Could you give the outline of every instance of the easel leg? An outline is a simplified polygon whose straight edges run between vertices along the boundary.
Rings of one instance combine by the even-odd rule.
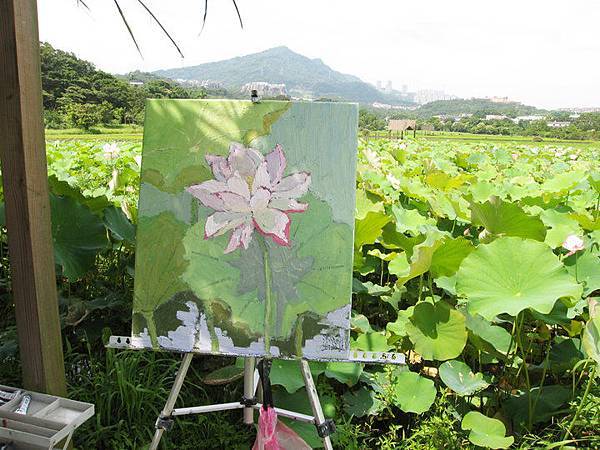
[[[255,357],[248,357],[244,359],[244,398],[247,399],[253,398],[255,395]],[[245,407],[243,415],[245,425],[246,424],[253,424],[254,418],[254,409],[251,407]]]
[[[301,367],[306,389],[309,399],[317,427],[326,423],[317,392],[308,362],[305,360],[300,360]],[[329,435],[325,435],[323,438],[324,446],[325,450],[333,450],[332,444]]]
[[[179,394],[193,357],[193,353],[186,353],[178,370],[173,387],[172,388],[160,416],[157,420],[155,433],[151,444],[148,450],[157,450],[161,437],[165,430],[165,426],[161,424],[162,420],[170,417]]]

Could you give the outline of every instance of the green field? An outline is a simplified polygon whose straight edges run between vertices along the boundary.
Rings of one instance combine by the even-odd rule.
[[[83,140],[100,141],[104,142],[109,141],[141,141],[143,134],[143,127],[132,125],[123,125],[112,127],[98,127],[88,131],[74,128],[64,129],[46,129],[46,140],[50,141],[59,140]]]

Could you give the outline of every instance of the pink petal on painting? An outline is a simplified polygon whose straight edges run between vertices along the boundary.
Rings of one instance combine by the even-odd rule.
[[[225,181],[232,175],[232,171],[225,157],[216,155],[206,154],[205,158],[211,169],[216,180],[221,181]]]
[[[239,172],[235,172],[232,177],[227,180],[227,187],[226,191],[232,192],[241,196],[248,199],[250,198],[250,190],[247,181],[241,177]]]
[[[284,171],[286,166],[286,159],[280,144],[277,144],[273,150],[264,157],[267,163],[267,168],[270,178],[271,183],[274,185],[280,182],[283,176]]]
[[[309,204],[297,202],[296,200],[287,198],[272,198],[268,206],[282,211],[288,213],[297,213],[306,211]]]
[[[292,198],[298,198],[305,194],[308,190],[311,180],[310,174],[306,172],[298,172],[283,178],[280,183],[275,186],[273,194],[274,197],[283,198],[283,197]]]
[[[224,251],[225,254],[230,253],[237,249],[238,248],[242,245],[241,241],[242,231],[242,226],[240,226],[235,229],[231,235],[229,242],[225,250]]]
[[[250,199],[250,206],[253,211],[261,210],[267,207],[271,198],[271,192],[268,190],[263,188],[259,188]]]
[[[252,193],[256,192],[258,189],[262,188],[267,189],[271,189],[271,182],[268,171],[267,166],[267,161],[261,163],[258,167],[253,180],[252,187]]]
[[[254,223],[260,233],[271,238],[278,244],[284,246],[290,246],[289,239],[290,220],[287,214],[275,209],[266,208],[259,211],[254,212],[253,217]]]
[[[251,215],[242,213],[225,211],[227,212],[216,212],[207,218],[205,225],[205,239],[224,234],[226,232],[236,227],[249,220],[250,216]]]
[[[218,192],[227,191],[229,190],[228,185],[224,182],[219,181],[215,180],[209,180],[197,185],[193,185],[210,193],[214,193]],[[185,188],[188,189],[190,188]]]
[[[186,187],[186,191],[199,200],[204,206],[208,207],[217,211],[222,211],[226,209],[224,202],[215,194],[211,193],[202,187],[202,185],[194,185],[187,188]]]
[[[253,223],[245,223],[242,227],[241,238],[241,242],[244,248],[247,249],[251,241],[254,228],[254,227]]]
[[[261,153],[254,149],[244,147],[240,144],[236,143],[232,143],[230,147],[230,152],[227,160],[232,170],[239,172],[240,175],[244,177],[251,176],[253,177],[258,166],[264,159]]]
[[[237,212],[250,213],[250,205],[249,200],[235,193],[231,192],[222,192],[213,195],[217,196],[223,202],[224,206],[224,210],[228,211]]]

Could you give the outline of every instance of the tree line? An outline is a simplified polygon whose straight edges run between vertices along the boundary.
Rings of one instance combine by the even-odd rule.
[[[540,120],[514,122],[511,118],[486,120],[487,111],[474,112],[470,117],[462,117],[457,120],[452,118],[428,117],[419,117],[415,112],[407,112],[387,114],[362,108],[359,115],[359,126],[362,130],[375,131],[387,130],[387,120],[409,118],[417,120],[417,127],[421,128],[426,124],[432,126],[434,130],[439,131],[494,135],[535,136],[546,138],[584,140],[600,140],[600,113],[595,112],[581,113],[577,118],[570,118],[569,112],[555,111],[549,112]],[[566,126],[554,127],[548,124],[554,122],[565,122]]]
[[[171,80],[155,77],[150,74],[133,73],[128,76],[120,77],[99,70],[91,63],[77,58],[74,54],[53,48],[49,43],[41,43],[40,48],[44,113],[45,123],[48,128],[63,128],[74,127],[88,130],[98,125],[111,126],[125,124],[142,124],[145,98],[204,98],[208,93],[201,87],[186,88]],[[130,80],[143,76],[143,84],[130,84]]]

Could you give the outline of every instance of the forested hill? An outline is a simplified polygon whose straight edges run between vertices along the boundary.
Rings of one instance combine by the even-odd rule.
[[[77,58],[74,54],[57,49],[46,43],[40,43],[40,50],[44,110],[46,126],[53,128],[73,126],[87,128],[100,124],[142,123],[145,98],[195,98],[204,97],[207,93],[201,88],[185,88],[170,80],[147,74],[142,86],[132,85],[127,80],[99,70],[91,63]],[[133,74],[141,78],[142,74],[137,73]]]
[[[504,103],[494,102],[488,99],[454,99],[452,100],[443,100],[431,102],[421,106],[416,110],[416,114],[420,117],[425,118],[440,115],[480,114],[489,114],[504,115],[512,117],[547,113],[547,111],[530,106],[515,102]]]
[[[174,79],[194,80],[199,81],[209,80],[223,83],[226,88],[238,89],[247,83],[259,81],[277,84],[285,84],[289,94],[293,96],[302,96],[311,95],[316,98],[323,97],[368,103],[393,101],[373,86],[352,75],[343,74],[332,69],[319,59],[311,59],[294,52],[286,47],[277,47],[262,52],[220,61],[187,67],[156,71],[155,74]]]

